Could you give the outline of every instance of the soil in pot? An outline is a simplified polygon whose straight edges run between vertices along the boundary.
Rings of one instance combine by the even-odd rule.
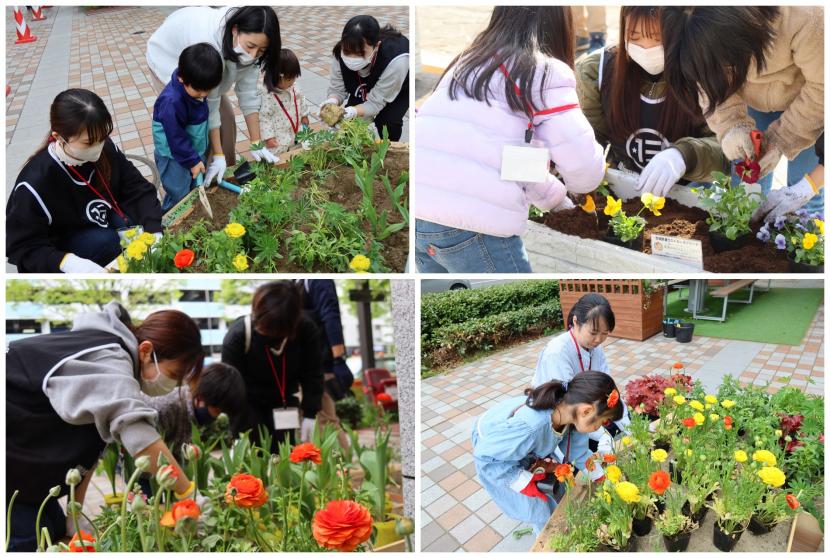
[[[681,323],[676,325],[676,333],[675,337],[678,343],[688,343],[692,341],[694,329],[694,324],[690,323]]]
[[[700,209],[687,207],[674,200],[668,199],[660,217],[644,212],[647,222],[646,228],[643,234],[643,253],[650,253],[650,239],[652,233],[700,240],[703,248],[704,270],[717,273],[734,272],[761,273],[786,273],[789,269],[788,263],[784,255],[771,243],[762,243],[754,238],[761,224],[753,226],[750,242],[740,250],[734,250],[717,254],[712,246],[708,234],[707,213]],[[578,207],[566,211],[550,212],[533,220],[560,232],[589,239],[604,240],[606,233],[606,226],[602,221],[605,199],[595,197],[600,223],[595,215],[587,213]],[[641,209],[640,199],[633,199],[623,204],[623,209],[631,216]]]
[[[670,536],[663,535],[663,539],[665,547],[668,552],[684,552],[687,550],[692,533],[691,531],[684,533],[680,533],[676,535]]]
[[[720,527],[719,523],[715,521],[713,528],[713,544],[720,550],[726,552],[730,552],[737,543],[744,531],[742,530],[732,533],[724,532]]]
[[[769,533],[775,525],[768,525],[762,522],[754,515],[753,515],[749,522],[748,527],[749,532],[755,535],[763,535]]]
[[[796,273],[824,273],[824,265],[812,265],[801,262],[796,262],[792,254],[788,252],[787,254],[787,258],[789,266],[789,271]]]
[[[750,239],[749,233],[738,236],[735,240],[730,239],[718,231],[709,231],[709,236],[712,247],[716,253],[720,253],[739,249],[746,245]]]
[[[647,517],[640,519],[635,517],[633,520],[632,529],[634,534],[641,537],[648,535],[651,531],[653,523],[652,517]]]

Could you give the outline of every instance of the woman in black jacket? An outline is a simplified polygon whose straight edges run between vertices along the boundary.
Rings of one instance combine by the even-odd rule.
[[[161,236],[162,211],[154,186],[146,180],[109,138],[113,128],[112,118],[102,99],[92,92],[84,89],[70,89],[58,94],[50,108],[50,134],[38,151],[28,160],[19,174],[7,205],[6,248],[9,261],[22,272],[53,273],[98,273],[121,252],[119,229],[141,225],[146,232]]]

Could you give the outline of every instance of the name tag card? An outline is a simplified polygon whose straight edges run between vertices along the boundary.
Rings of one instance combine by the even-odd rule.
[[[665,257],[684,262],[699,268],[703,270],[703,262],[702,243],[698,240],[663,235],[651,234],[651,251],[653,255]]]
[[[300,428],[300,414],[298,408],[280,408],[278,409],[273,409],[274,430],[294,430]]]
[[[533,183],[547,182],[549,173],[550,157],[548,149],[541,147],[534,147],[530,145],[525,144],[521,145],[505,145],[503,148],[500,179],[504,181],[511,181]]]

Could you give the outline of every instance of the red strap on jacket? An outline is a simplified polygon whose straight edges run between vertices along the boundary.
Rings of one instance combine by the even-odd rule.
[[[567,111],[579,107],[578,103],[564,105],[557,107],[548,108],[538,111],[533,111],[533,109],[529,102],[524,101],[526,108],[526,114],[529,116],[528,129],[533,128],[533,118],[537,116],[543,116]],[[509,73],[504,64],[500,64],[499,68],[508,80],[512,80]],[[523,99],[521,90],[517,83],[514,82],[514,90],[519,99]]]

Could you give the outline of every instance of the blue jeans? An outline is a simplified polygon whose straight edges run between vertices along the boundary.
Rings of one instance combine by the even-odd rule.
[[[159,172],[161,181],[166,194],[163,201],[162,210],[165,213],[186,196],[195,185],[190,169],[184,167],[173,159],[160,155],[155,151],[154,156],[157,168]],[[202,162],[205,162],[204,157]]]
[[[12,509],[11,518],[9,548],[9,552],[33,552],[37,551],[36,536],[36,521],[40,504],[30,504],[15,502]],[[47,527],[53,544],[57,544],[59,540],[66,536],[66,516],[56,499],[49,499],[42,513],[40,527]]]
[[[810,173],[818,164],[818,157],[815,152],[815,144],[800,152],[795,159],[787,161],[787,186],[791,186],[801,180],[805,174]],[[748,115],[754,119],[757,129],[763,132],[774,122],[780,118],[783,112],[761,112],[748,106]],[[823,189],[804,206],[810,212],[817,212],[824,213]],[[772,180],[773,174],[772,172],[758,181],[764,195],[768,195],[772,187]],[[734,184],[739,179],[735,172],[735,164],[739,161],[733,161],[731,165],[732,179]]]
[[[415,259],[419,273],[531,273],[531,269],[526,250],[520,236],[500,237],[449,227],[431,222],[416,219],[415,234]]]
[[[121,253],[120,239],[117,230],[128,225],[114,211],[110,211],[108,216],[110,225],[106,228],[95,226],[86,227],[69,235],[57,246],[62,250],[72,253],[81,258],[91,260],[101,266],[106,266]]]

